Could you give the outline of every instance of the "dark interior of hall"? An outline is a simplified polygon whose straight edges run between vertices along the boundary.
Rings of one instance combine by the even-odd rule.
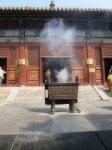
[[[105,69],[104,67],[105,71],[105,82],[107,82],[107,78],[109,73],[109,71],[112,65],[112,58],[105,58],[104,61],[105,67],[104,65]]]
[[[0,65],[5,72],[6,70],[7,66],[6,68],[7,62],[7,58],[0,58]],[[2,83],[6,83],[6,74],[4,74],[4,78],[2,82]]]
[[[43,61],[43,75],[44,77],[44,73],[49,69],[50,69],[52,75],[51,76],[51,82],[57,82],[56,73],[56,72],[60,72],[62,70],[66,68],[69,75],[71,74],[71,68],[70,70],[71,67],[70,58],[44,58]],[[68,80],[72,79],[71,78],[70,75]],[[43,83],[45,80],[45,78],[43,78]]]

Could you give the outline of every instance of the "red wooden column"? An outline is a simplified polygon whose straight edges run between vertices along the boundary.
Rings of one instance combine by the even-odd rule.
[[[40,86],[41,86],[44,84],[42,83],[43,79],[43,71],[42,73],[43,68],[43,64],[41,56],[41,53],[42,49],[41,51],[42,47],[40,45]]]
[[[88,78],[88,83],[91,84],[95,84],[95,73],[94,72],[90,72],[90,70],[95,68],[94,65],[94,51],[91,45],[87,44],[87,59],[93,59],[93,64],[89,63],[91,64],[87,64]]]
[[[25,63],[26,59],[26,53],[25,44],[24,43],[20,43],[19,46],[19,54],[17,55],[19,55],[18,59],[17,63],[18,62],[17,64],[18,68],[23,72],[19,74],[18,75],[18,86],[24,86],[25,85],[26,75],[25,71],[26,67]]]

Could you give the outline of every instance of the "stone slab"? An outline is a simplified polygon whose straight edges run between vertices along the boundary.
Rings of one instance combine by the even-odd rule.
[[[105,150],[105,148],[104,147],[95,133],[96,132],[79,132],[75,133],[67,133],[49,134],[41,134],[23,135],[18,135],[18,137],[14,145],[13,150],[59,150],[79,150]]]
[[[103,100],[111,100],[112,98],[112,97],[109,96],[105,91],[103,86],[94,86],[94,88]]]
[[[112,130],[108,130],[104,131],[96,131],[97,134],[100,138],[106,149],[107,150],[112,150]]]
[[[16,140],[17,135],[0,135],[0,150],[9,150],[13,147],[14,143]]]
[[[19,91],[20,90],[15,88],[13,89],[12,89],[6,100],[7,102],[10,101],[14,101],[15,98]]]

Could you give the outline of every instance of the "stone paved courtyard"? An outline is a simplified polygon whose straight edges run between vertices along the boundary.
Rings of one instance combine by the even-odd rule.
[[[63,150],[73,150],[75,149],[80,150],[84,149],[85,150],[111,150],[112,148],[111,144],[112,132],[112,96],[109,92],[107,88],[97,86],[97,87],[86,86],[82,87],[79,87],[78,102],[76,105],[81,111],[81,113],[76,112],[70,114],[68,105],[56,105],[56,110],[55,115],[52,115],[50,111],[50,105],[45,105],[44,98],[44,87],[27,87],[1,88],[0,99],[0,150],[27,150],[25,149],[34,150],[38,149],[43,150],[55,150],[59,149]]]
[[[44,98],[44,89],[43,87],[37,88],[33,88],[29,87],[31,88],[22,88],[24,89],[19,88],[19,89],[15,95],[14,100],[15,101],[1,101],[0,106],[0,134],[21,134],[42,133],[54,133],[75,132],[85,131],[106,130],[111,130],[112,126],[112,100],[110,96],[109,99],[104,99],[102,100],[99,96],[95,96],[95,94],[92,95],[91,91],[91,87],[90,87],[81,88],[79,92],[81,91],[83,92],[79,94],[78,102],[76,105],[81,111],[81,113],[70,113],[68,110],[68,105],[56,105],[56,111],[55,115],[51,115],[50,109],[50,105],[45,105]],[[4,98],[6,98],[6,95],[10,93],[10,89],[6,88],[8,89],[2,89],[3,95],[5,95]],[[87,92],[91,96],[88,98]],[[86,88],[86,93],[84,92]],[[5,90],[7,94],[5,94]],[[9,96],[11,99],[10,95]],[[92,96],[94,95],[95,97]]]

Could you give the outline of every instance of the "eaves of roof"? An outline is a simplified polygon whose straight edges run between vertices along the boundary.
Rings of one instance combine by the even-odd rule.
[[[44,7],[46,8],[40,7],[42,8],[38,7],[31,7],[25,6],[27,7],[0,7],[0,11],[48,11],[52,12],[50,11],[56,12],[54,11],[64,12],[68,12],[66,11],[73,12],[78,11],[81,12],[79,11],[86,12],[88,11],[89,12],[112,12],[112,9],[107,9],[93,8],[62,8],[64,7],[58,8],[60,7],[54,8],[52,8],[48,7],[50,8]]]

